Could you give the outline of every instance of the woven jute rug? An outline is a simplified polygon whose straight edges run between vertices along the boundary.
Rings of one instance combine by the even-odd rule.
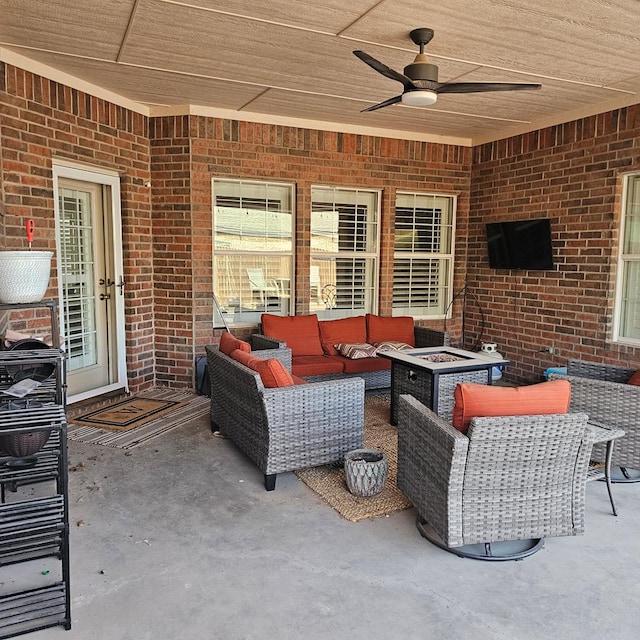
[[[370,396],[365,399],[365,424],[364,447],[382,451],[386,454],[388,462],[388,477],[385,487],[381,493],[376,496],[364,498],[355,496],[349,492],[346,484],[344,470],[341,466],[334,464],[296,471],[296,475],[310,488],[346,519],[353,522],[384,515],[409,508],[411,504],[397,486],[397,429],[389,424],[390,406],[390,398],[387,394]]]
[[[160,389],[142,392],[134,397],[139,402],[130,415],[146,408],[148,412],[145,420],[137,422],[126,428],[98,426],[97,419],[118,419],[123,423],[127,423],[127,406],[126,402],[132,398],[120,397],[104,402],[100,402],[90,407],[78,408],[71,407],[67,409],[68,429],[68,439],[122,449],[131,449],[172,430],[190,421],[209,414],[210,400],[207,396],[199,396],[191,393]]]

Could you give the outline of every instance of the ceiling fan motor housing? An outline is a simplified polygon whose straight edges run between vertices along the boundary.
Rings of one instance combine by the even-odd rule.
[[[438,67],[435,65],[427,62],[427,56],[424,54],[418,54],[415,59],[414,62],[404,67],[404,75],[413,80],[425,80],[434,82],[438,82]]]

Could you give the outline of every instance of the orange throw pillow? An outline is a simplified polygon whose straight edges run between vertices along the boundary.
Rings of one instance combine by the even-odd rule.
[[[452,423],[455,428],[466,433],[472,418],[477,417],[491,417],[502,416],[563,414],[568,412],[571,392],[570,382],[566,380],[553,380],[527,386],[514,387],[491,386],[474,383],[461,383],[457,385],[454,394],[454,406]]]
[[[365,316],[359,316],[333,320],[325,320],[319,322],[319,328],[322,347],[324,351],[327,355],[338,355],[338,351],[335,347],[336,344],[343,343],[365,343],[367,330],[366,325]]]
[[[236,349],[231,355],[232,358],[256,372],[260,375],[263,385],[267,388],[271,388],[291,386],[296,383],[291,375],[281,361],[275,358],[266,360],[253,354],[244,352]]]
[[[365,342],[372,344],[385,341],[393,341],[406,343],[413,347],[415,346],[414,323],[413,318],[409,316],[391,317],[383,317],[371,314],[367,314],[366,318],[367,326],[367,339]]]
[[[300,356],[323,355],[318,325],[318,319],[316,314],[304,316],[279,316],[271,314],[262,314],[261,318],[263,335],[285,342],[292,352],[292,356]]]
[[[235,337],[229,332],[223,332],[220,338],[219,350],[226,355],[230,356],[234,350],[239,349],[250,354],[251,348],[250,344]]]

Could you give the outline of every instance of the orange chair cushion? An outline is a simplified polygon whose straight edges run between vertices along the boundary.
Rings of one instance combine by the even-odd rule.
[[[295,384],[294,379],[280,360],[274,358],[270,359],[264,359],[252,354],[244,352],[240,350],[235,350],[231,355],[232,358],[251,369],[255,371],[260,375],[263,385],[267,388],[274,388],[291,386]]]
[[[384,341],[394,341],[407,343],[413,347],[415,346],[414,323],[413,318],[409,316],[391,317],[383,317],[371,314],[367,314],[366,318],[367,326],[367,339],[364,341],[370,344],[375,344]]]
[[[302,316],[279,316],[272,314],[262,314],[261,318],[263,335],[285,342],[292,352],[292,356],[303,356],[324,355],[320,339],[317,314]]]
[[[461,383],[457,385],[454,394],[454,403],[452,425],[465,434],[473,417],[490,417],[505,416],[563,414],[568,412],[571,392],[570,382],[566,380],[553,380],[522,387],[513,387],[491,386],[474,383]]]
[[[337,355],[338,351],[336,350],[335,345],[341,343],[365,343],[367,330],[365,315],[340,319],[319,321],[319,325],[320,337],[323,350],[328,355]]]
[[[219,346],[219,350],[226,355],[230,356],[234,350],[238,349],[245,352],[249,353],[251,352],[251,348],[250,344],[235,337],[229,332],[223,332],[220,338]]]
[[[632,374],[632,375],[627,382],[627,384],[636,385],[636,386],[640,386],[640,370],[639,370]]]
[[[230,357],[235,360],[247,367],[253,369],[253,364],[255,360],[260,359],[258,356],[250,352],[242,351],[241,349],[237,349],[231,352]]]

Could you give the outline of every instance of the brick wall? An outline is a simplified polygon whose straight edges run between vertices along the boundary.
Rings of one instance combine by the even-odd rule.
[[[309,313],[310,220],[311,185],[322,185],[382,189],[382,208],[379,313],[391,315],[393,240],[392,212],[396,189],[458,195],[458,239],[456,249],[456,289],[462,285],[466,257],[464,237],[467,224],[471,150],[463,147],[303,129],[291,127],[214,119],[194,116],[191,120],[191,195],[193,224],[198,233],[193,245],[195,342],[199,346],[211,341],[212,224],[211,177],[242,178],[296,183],[296,313]],[[425,323],[439,329],[444,325],[440,320]],[[459,331],[459,325],[451,321],[447,328],[455,332]]]
[[[192,223],[190,143],[190,122],[188,117],[151,118],[149,134],[151,146],[151,185],[153,213],[154,313],[155,323],[156,381],[159,386],[184,387],[193,387],[194,283],[193,254],[200,241],[199,232]]]
[[[479,146],[473,149],[471,193],[468,235],[468,279],[470,291],[477,297],[485,317],[483,333],[481,314],[477,304],[469,303],[465,322],[473,339],[482,333],[484,341],[497,342],[499,351],[514,362],[507,370],[509,378],[522,381],[539,380],[542,371],[550,366],[564,366],[568,356],[640,367],[640,350],[611,342],[622,176],[627,171],[640,170],[640,106],[633,106]],[[488,264],[485,222],[543,217],[551,219],[555,266],[553,271],[514,271],[489,269]],[[554,356],[539,352],[548,345],[558,350]]]
[[[126,322],[127,364],[131,389],[136,390],[152,385],[154,380],[152,241],[149,189],[143,185],[149,178],[148,118],[92,96],[12,66],[0,63],[0,209],[3,231],[0,243],[1,248],[27,248],[24,227],[26,218],[34,218],[37,226],[33,248],[55,250],[55,231],[52,166],[53,156],[119,171],[121,178],[122,216],[126,289]],[[48,297],[55,297],[57,290],[55,255]]]

